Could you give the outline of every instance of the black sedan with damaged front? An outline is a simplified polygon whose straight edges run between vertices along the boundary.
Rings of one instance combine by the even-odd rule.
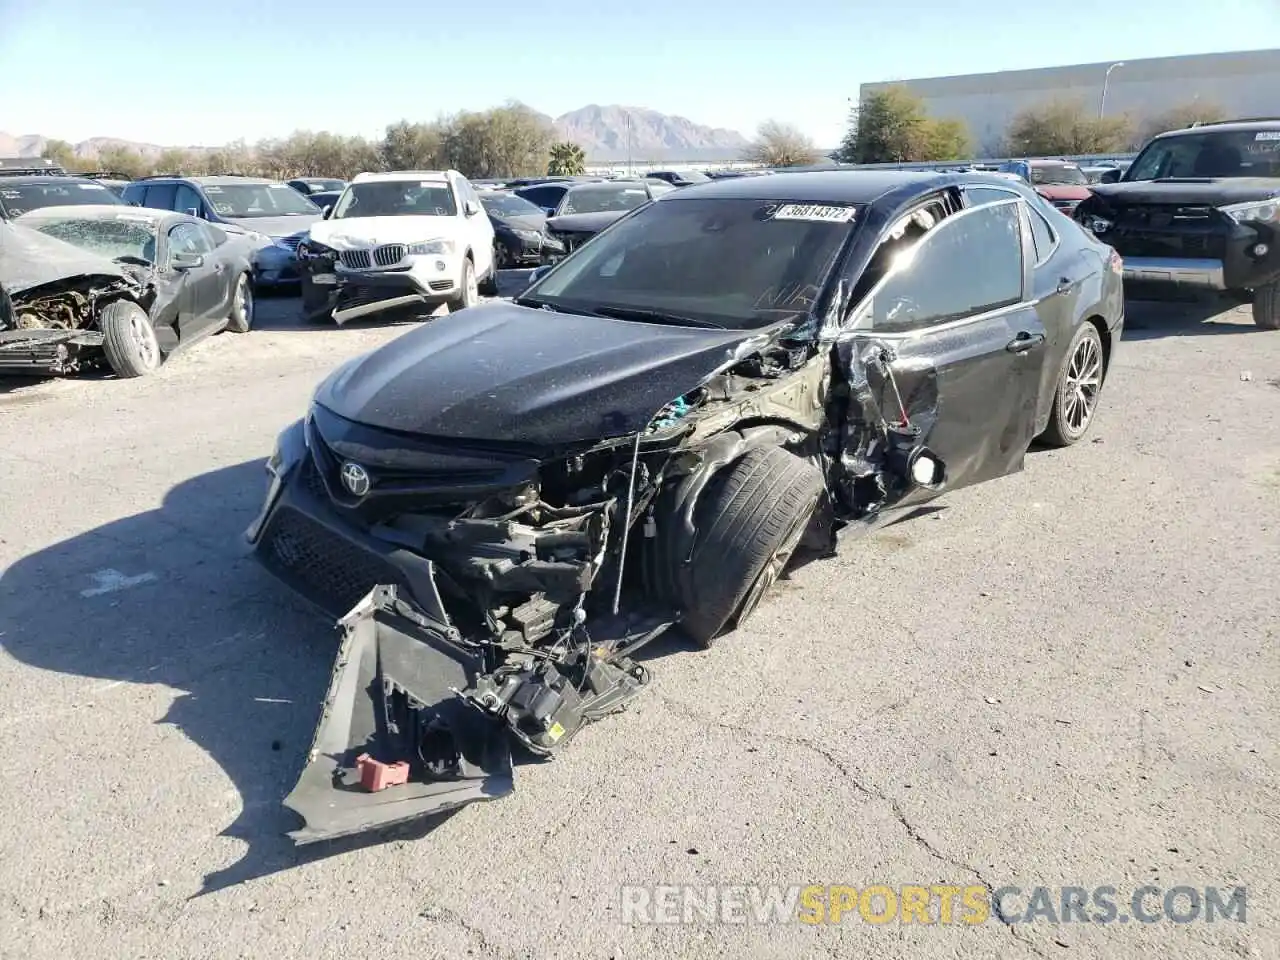
[[[513,744],[542,756],[569,741],[583,724],[624,707],[649,677],[634,652],[671,627],[705,647],[748,617],[798,549],[830,554],[840,529],[869,529],[948,491],[1018,471],[1033,439],[1069,446],[1088,432],[1124,318],[1119,259],[1024,185],[976,173],[790,173],[692,186],[641,207],[546,273],[513,302],[479,305],[338,367],[321,385],[305,418],[286,429],[268,463],[269,493],[247,535],[267,568],[341,619],[343,638],[313,748],[286,805],[304,818],[298,842],[358,832],[510,792]]]
[[[0,282],[12,302],[12,318],[0,318],[0,373],[28,375],[71,374],[105,363],[119,377],[149,376],[174,352],[223,329],[247,333],[253,318],[250,250],[245,241],[190,216],[122,205],[44,207],[30,211],[11,223],[0,223]]]

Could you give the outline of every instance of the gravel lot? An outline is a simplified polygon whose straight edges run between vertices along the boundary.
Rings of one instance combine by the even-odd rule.
[[[745,629],[705,653],[671,643],[652,659],[654,684],[627,712],[588,729],[554,762],[520,767],[515,796],[466,809],[425,831],[296,851],[282,834],[294,821],[279,805],[306,751],[335,648],[333,629],[256,568],[240,539],[265,490],[261,464],[278,430],[302,412],[317,381],[341,359],[397,337],[405,327],[299,327],[294,299],[263,300],[254,333],[213,337],[146,381],[85,380],[13,385],[0,392],[0,704],[0,755],[11,784],[0,796],[0,955],[5,957],[604,958],[644,957],[1179,958],[1277,957],[1280,562],[1280,334],[1255,331],[1246,313],[1136,303],[1091,441],[1069,451],[1033,453],[1023,474],[945,498],[945,509],[894,526],[794,572]],[[1247,924],[875,926],[851,916],[839,925],[621,925],[619,883],[1114,885],[1248,885]]]

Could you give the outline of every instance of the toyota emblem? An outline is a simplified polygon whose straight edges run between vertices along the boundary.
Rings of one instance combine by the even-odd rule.
[[[357,497],[363,497],[369,492],[371,485],[370,476],[364,468],[356,463],[348,461],[343,463],[340,469],[340,478],[345,488],[353,495]]]

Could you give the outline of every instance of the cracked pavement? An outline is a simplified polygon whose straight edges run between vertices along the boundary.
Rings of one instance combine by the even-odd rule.
[[[0,385],[0,478],[8,506],[0,519],[0,747],[12,784],[0,797],[0,957],[251,957],[720,958],[1249,958],[1278,957],[1280,662],[1280,335],[1253,330],[1246,312],[1135,303],[1091,441],[1070,450],[1030,454],[1024,473],[943,498],[941,510],[895,525],[791,572],[746,627],[703,652],[669,639],[645,655],[654,682],[627,711],[587,728],[554,761],[519,766],[515,795],[368,843],[340,841],[297,850],[281,835],[295,823],[280,806],[307,749],[337,642],[332,626],[257,569],[239,539],[266,488],[261,467],[278,430],[302,412],[317,381],[341,359],[396,337],[405,327],[305,328],[291,321],[296,300],[265,299],[253,334],[211,338],[146,381],[87,380]],[[1248,886],[1248,922],[1135,925],[870,925],[851,915],[838,925],[622,925],[618,886],[633,883],[1053,886]]]

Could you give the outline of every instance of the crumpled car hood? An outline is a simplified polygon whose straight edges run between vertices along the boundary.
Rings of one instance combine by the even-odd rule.
[[[227,223],[249,232],[255,232],[273,238],[282,238],[305,232],[321,220],[321,214],[303,215],[276,217],[225,218]]]
[[[568,214],[549,218],[546,222],[549,229],[567,232],[598,232],[625,216],[629,211],[605,211],[592,213]]]
[[[425,325],[337,369],[317,390],[316,401],[337,415],[372,427],[443,438],[520,442],[552,448],[637,433],[661,407],[689,391],[733,359],[736,349],[769,331],[708,330],[558,313],[503,302],[468,309]]]
[[[121,278],[126,276],[121,267],[110,260],[16,223],[0,222],[0,285],[13,297],[31,289],[61,280],[85,275]]]

